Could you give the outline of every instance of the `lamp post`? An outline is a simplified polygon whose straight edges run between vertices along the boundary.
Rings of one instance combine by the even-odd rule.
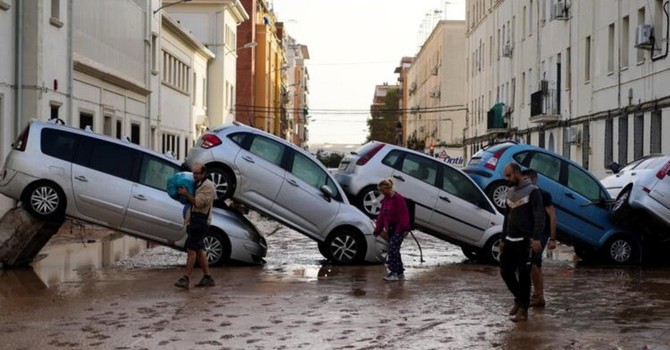
[[[193,1],[191,0],[180,0],[178,1],[177,1],[165,4],[161,6],[153,12],[154,15],[159,11],[164,8],[178,4]]]
[[[252,41],[240,47],[228,51],[224,54],[226,55],[230,53],[235,52],[239,50],[256,47],[258,44],[259,43],[255,42]]]

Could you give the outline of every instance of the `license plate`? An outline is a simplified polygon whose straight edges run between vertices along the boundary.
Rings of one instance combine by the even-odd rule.
[[[338,168],[338,170],[344,170],[348,167],[349,163],[350,162],[341,162]]]
[[[481,160],[481,158],[472,158],[468,164],[469,165],[477,165]]]

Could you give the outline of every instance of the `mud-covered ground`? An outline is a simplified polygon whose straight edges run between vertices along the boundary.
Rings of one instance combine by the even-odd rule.
[[[261,266],[226,266],[212,269],[217,286],[203,289],[178,290],[171,285],[182,275],[185,254],[163,247],[145,249],[143,242],[129,238],[101,239],[99,233],[63,232],[43,252],[45,256],[30,269],[0,271],[0,349],[394,349],[670,349],[670,271],[669,267],[620,268],[575,263],[571,248],[561,246],[545,264],[547,308],[530,311],[528,323],[514,324],[507,316],[512,300],[495,267],[467,261],[457,247],[417,232],[425,262],[421,262],[416,243],[410,239],[405,241],[402,252],[406,267],[406,282],[384,282],[384,265],[334,266],[324,264],[315,243],[284,227],[268,237],[269,250],[266,264]],[[272,232],[277,224],[264,220],[257,220],[261,232]]]

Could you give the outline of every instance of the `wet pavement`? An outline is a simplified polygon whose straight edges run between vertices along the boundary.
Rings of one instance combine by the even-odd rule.
[[[670,267],[625,268],[577,264],[570,248],[561,246],[550,259],[545,260],[546,309],[531,309],[528,322],[515,324],[505,315],[513,302],[495,267],[471,262],[464,258],[459,248],[418,232],[425,262],[421,262],[416,244],[411,238],[405,241],[402,252],[406,267],[406,282],[383,282],[384,265],[331,266],[324,263],[315,243],[297,233],[260,219],[258,225],[262,232],[276,232],[267,238],[269,246],[267,264],[260,266],[225,266],[211,270],[218,286],[202,289],[178,290],[171,285],[182,275],[186,254],[162,247],[145,250],[143,242],[128,237],[51,245],[43,250],[44,257],[33,268],[0,271],[0,349],[383,349],[670,349]],[[193,279],[201,277],[198,270]]]

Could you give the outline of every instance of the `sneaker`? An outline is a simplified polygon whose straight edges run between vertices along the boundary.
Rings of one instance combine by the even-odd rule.
[[[531,298],[529,305],[531,307],[544,307],[546,303],[543,297],[543,295],[533,295]]]
[[[528,317],[528,312],[526,308],[520,307],[518,311],[511,320],[514,322],[518,322],[527,321]]]
[[[515,300],[512,309],[509,311],[509,315],[512,316],[516,315],[519,310],[521,306],[522,305]]]
[[[386,281],[397,281],[399,280],[399,276],[397,274],[393,273],[389,273],[388,275],[383,278]]]
[[[405,275],[403,274],[398,274],[398,279],[401,280],[405,280]]]
[[[184,276],[182,277],[173,285],[179,288],[189,288],[189,282],[190,284],[189,278],[188,276]]]
[[[194,286],[197,287],[206,287],[215,286],[215,283],[212,277],[208,275],[206,275]]]

